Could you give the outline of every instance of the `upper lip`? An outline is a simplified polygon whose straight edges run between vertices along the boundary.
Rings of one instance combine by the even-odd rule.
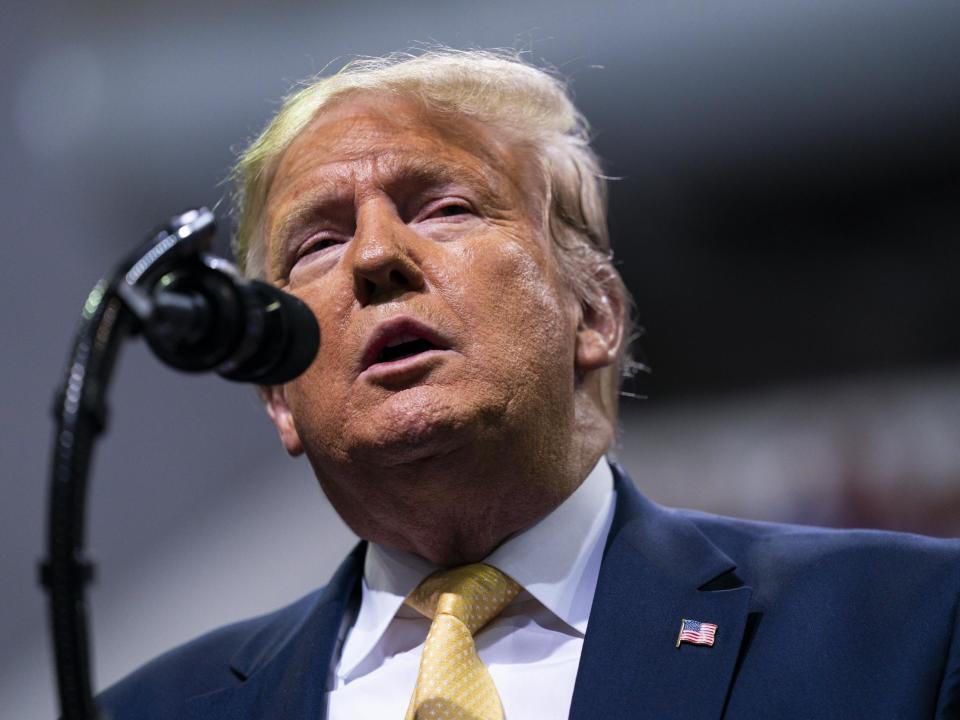
[[[416,319],[404,316],[390,319],[379,324],[374,328],[366,342],[362,355],[361,372],[375,364],[380,353],[391,343],[405,336],[411,336],[411,339],[419,339],[426,340],[437,348],[443,350],[450,349],[450,342],[437,330]]]

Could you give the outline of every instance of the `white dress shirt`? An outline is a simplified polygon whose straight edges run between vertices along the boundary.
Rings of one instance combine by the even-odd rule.
[[[487,667],[499,692],[507,720],[558,719],[568,716],[585,632],[598,578],[603,550],[613,517],[615,498],[611,470],[602,457],[578,489],[555,510],[531,527],[507,540],[483,561],[514,578],[524,588],[512,604],[474,636],[479,657]],[[361,600],[352,623],[347,622],[338,661],[328,682],[328,717],[332,720],[403,720],[417,679],[421,652],[431,622],[402,602],[436,567],[419,557],[370,543],[366,554]]]

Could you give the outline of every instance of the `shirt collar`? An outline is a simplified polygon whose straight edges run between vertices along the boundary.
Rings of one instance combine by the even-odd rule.
[[[496,549],[485,561],[510,576],[550,611],[581,634],[585,634],[597,582],[603,550],[613,517],[614,497],[612,472],[604,456],[599,461],[578,489],[557,508],[536,524],[509,539]]]
[[[512,577],[533,597],[581,636],[585,633],[598,577],[603,550],[612,520],[615,501],[612,473],[604,456],[599,461],[576,491],[542,520],[505,541],[484,561]],[[345,645],[338,669],[340,677],[346,677],[360,664],[379,642],[405,599],[437,566],[413,554],[369,543],[365,560],[361,605],[350,632],[352,641]]]

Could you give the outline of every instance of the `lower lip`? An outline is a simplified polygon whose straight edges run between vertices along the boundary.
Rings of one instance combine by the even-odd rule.
[[[395,360],[375,363],[362,372],[359,377],[372,382],[390,381],[395,382],[414,378],[427,370],[453,351],[449,350],[433,349]]]

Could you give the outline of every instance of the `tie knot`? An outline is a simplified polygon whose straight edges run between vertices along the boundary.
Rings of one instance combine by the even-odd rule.
[[[521,588],[514,580],[492,566],[480,562],[437,572],[427,577],[406,599],[406,603],[431,620],[441,614],[448,614],[458,619],[474,634],[496,616],[517,596]]]

